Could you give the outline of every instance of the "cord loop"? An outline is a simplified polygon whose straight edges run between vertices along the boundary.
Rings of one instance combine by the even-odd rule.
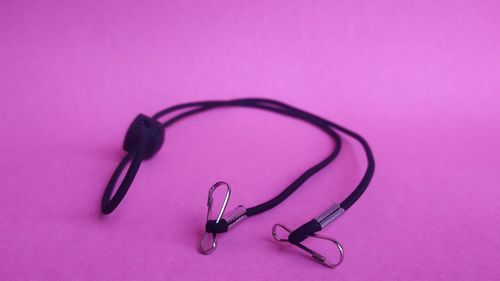
[[[324,213],[293,231],[277,223],[272,230],[273,237],[280,242],[288,242],[311,254],[314,259],[329,267],[335,267],[342,262],[344,255],[343,249],[339,242],[333,239],[316,233],[338,217],[358,200],[366,189],[373,176],[375,165],[373,154],[366,140],[357,133],[321,117],[278,101],[259,98],[245,98],[226,101],[207,101],[186,103],[173,106],[156,113],[152,118],[141,114],[135,118],[127,132],[123,146],[128,153],[119,164],[112,176],[103,195],[101,208],[104,214],[110,214],[123,199],[132,183],[143,160],[152,158],[160,149],[164,141],[164,129],[187,117],[216,108],[229,107],[244,107],[265,110],[307,122],[329,135],[333,141],[334,147],[328,156],[305,171],[282,191],[272,198],[256,206],[246,208],[241,205],[229,213],[224,214],[230,194],[230,186],[224,182],[218,182],[210,189],[207,204],[208,208],[204,234],[200,242],[201,253],[208,254],[214,251],[217,246],[217,234],[225,232],[236,223],[247,217],[254,216],[275,207],[286,199],[310,178],[332,162],[339,154],[341,147],[341,139],[336,130],[358,141],[364,149],[367,161],[366,170],[362,178],[350,195],[340,203],[331,207]],[[307,237],[314,237],[334,243],[339,250],[340,258],[337,263],[332,263],[324,256],[302,244]],[[213,200],[212,195],[215,188],[225,185],[227,189],[220,211],[214,221],[210,218]],[[127,165],[130,165],[115,194],[112,196],[116,183]],[[182,112],[161,123],[157,120],[165,115],[182,110]],[[281,228],[289,233],[287,238],[279,238],[277,234],[277,228]]]

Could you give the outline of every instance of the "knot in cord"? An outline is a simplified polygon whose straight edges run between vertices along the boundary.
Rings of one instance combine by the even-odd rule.
[[[206,224],[205,229],[207,233],[211,233],[216,234],[227,232],[229,227],[229,223],[226,220],[222,219],[217,222],[214,220],[210,220],[206,222]]]

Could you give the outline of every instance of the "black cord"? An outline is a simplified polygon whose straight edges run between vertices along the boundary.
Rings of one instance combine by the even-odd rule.
[[[180,114],[164,122],[163,125],[165,128],[189,116],[208,110],[220,107],[238,106],[256,108],[266,110],[306,121],[322,130],[330,136],[334,143],[334,148],[330,154],[324,159],[307,170],[302,174],[278,195],[267,201],[254,207],[247,208],[246,215],[251,216],[264,212],[276,206],[282,202],[303,184],[308,179],[330,163],[336,158],[340,151],[341,147],[341,140],[338,134],[327,125],[317,121],[307,114],[294,111],[280,104],[268,105],[261,101],[253,101],[249,98],[225,102],[206,102],[185,104],[169,108],[153,116],[153,118],[157,119],[173,111],[191,107],[195,108]]]
[[[345,210],[351,207],[360,197],[366,189],[373,175],[375,165],[373,155],[368,144],[359,134],[321,117],[275,100],[256,98],[246,98],[226,101],[209,101],[185,103],[170,107],[159,112],[151,118],[141,115],[135,119],[127,133],[124,148],[128,153],[118,166],[113,174],[103,195],[102,208],[103,213],[108,214],[114,210],[125,196],[136,174],[143,159],[149,159],[159,150],[163,142],[163,130],[183,119],[198,113],[221,107],[246,107],[266,110],[308,122],[328,134],[334,142],[334,148],[328,156],[307,170],[275,197],[259,205],[246,209],[246,216],[252,216],[264,212],[278,205],[294,192],[308,179],[334,160],[340,152],[341,146],[341,140],[335,129],[357,140],[363,147],[367,160],[367,168],[361,180],[353,191],[340,205]],[[115,195],[111,197],[115,185],[120,175],[131,160],[132,162],[126,174]],[[176,111],[184,111],[162,123],[157,120]],[[316,228],[308,232],[316,232]]]

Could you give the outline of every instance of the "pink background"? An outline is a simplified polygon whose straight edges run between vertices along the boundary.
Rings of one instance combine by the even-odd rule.
[[[0,156],[0,280],[390,280],[500,280],[500,141],[500,16],[499,1],[130,1],[2,1],[0,5]],[[359,145],[347,138],[339,159],[308,182],[281,206],[244,222],[220,238],[219,249],[210,256],[199,255],[196,248],[205,224],[207,190],[217,180],[226,180],[234,187],[230,207],[240,204],[250,207],[271,197],[332,148],[326,135],[307,124],[269,113],[248,109],[224,109],[198,115],[167,130],[164,148],[152,161],[145,162],[124,203],[111,216],[101,216],[99,206],[103,189],[123,153],[121,145],[126,128],[138,113],[152,114],[165,107],[182,102],[249,96],[271,97],[304,108],[360,132],[371,144],[377,160],[376,174],[366,193],[344,216],[322,232],[343,242],[347,254],[344,264],[334,271],[320,265],[296,248],[272,241],[271,228],[277,221],[294,228],[350,193],[364,171],[365,163]],[[330,245],[317,244],[318,251],[327,252],[333,249]]]

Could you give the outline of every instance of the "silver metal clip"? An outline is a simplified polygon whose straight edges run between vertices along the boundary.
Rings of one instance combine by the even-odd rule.
[[[341,264],[344,258],[344,251],[342,245],[336,240],[332,238],[318,234],[314,234],[310,236],[317,238],[329,241],[334,243],[338,249],[340,255],[339,260],[335,263],[330,263],[326,257],[311,249],[302,244],[295,244],[300,248],[310,254],[315,260],[328,267],[334,268]],[[282,224],[275,224],[272,229],[272,234],[275,240],[279,242],[288,242],[288,239],[283,238],[279,238],[277,231],[278,226],[287,232],[289,233],[293,232]]]
[[[340,255],[339,259],[336,263],[332,263],[328,261],[326,257],[309,248],[302,244],[293,244],[295,245],[308,253],[312,255],[313,258],[328,267],[333,268],[341,264],[344,258],[344,251],[342,245],[336,240],[332,238],[318,234],[312,234],[311,237],[313,237],[329,241],[334,243],[337,247]],[[314,219],[320,224],[322,230],[326,226],[332,222],[346,211],[337,203],[333,205],[321,214]],[[286,232],[291,233],[292,231],[286,227],[280,224],[275,224],[272,229],[272,234],[275,240],[281,242],[288,242],[288,239],[279,238],[277,232],[277,227],[279,227],[286,231]]]
[[[213,203],[213,194],[218,187],[224,186],[226,189],[226,191],[223,202],[215,220],[215,223],[219,223],[221,219],[225,220],[228,224],[229,228],[233,226],[237,223],[246,218],[246,209],[241,205],[226,214],[225,213],[226,208],[231,194],[231,190],[230,186],[225,182],[221,181],[214,184],[210,189],[208,195],[207,207],[208,207],[207,213],[207,217],[206,221],[208,222],[211,216]],[[200,242],[200,251],[204,254],[210,254],[216,249],[217,245],[216,233],[211,233],[205,232]]]

